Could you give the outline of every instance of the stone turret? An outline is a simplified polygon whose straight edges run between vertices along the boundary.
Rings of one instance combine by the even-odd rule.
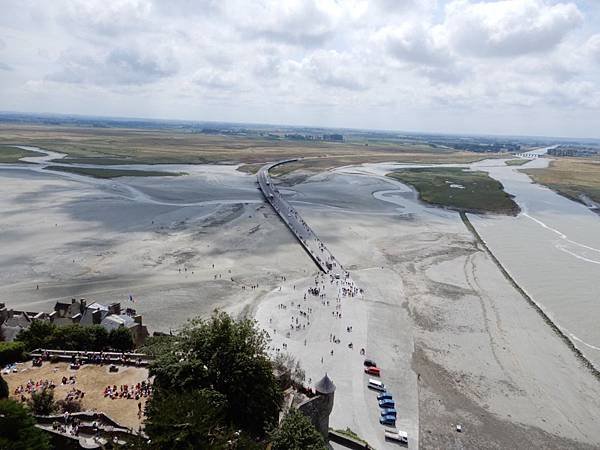
[[[317,382],[315,386],[316,396],[300,405],[298,409],[310,419],[312,423],[328,442],[329,424],[329,416],[333,408],[334,402],[335,385],[326,373],[323,378]]]

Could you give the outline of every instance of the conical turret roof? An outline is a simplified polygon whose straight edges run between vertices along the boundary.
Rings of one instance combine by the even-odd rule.
[[[328,377],[327,372],[324,377],[319,381],[317,382],[315,386],[315,390],[319,393],[324,394],[330,394],[334,392],[335,392],[336,387],[332,380]]]

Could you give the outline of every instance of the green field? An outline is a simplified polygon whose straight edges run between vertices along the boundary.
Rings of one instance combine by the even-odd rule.
[[[77,174],[94,177],[94,178],[107,179],[121,177],[145,177],[168,176],[176,176],[183,175],[182,173],[172,172],[151,171],[99,168],[86,168],[62,166],[47,166],[45,169]]]
[[[512,199],[510,195],[505,192],[501,183],[493,179],[486,172],[467,172],[459,168],[416,168],[396,171],[387,175],[392,178],[412,186],[417,190],[420,199],[427,203],[459,211],[481,213],[495,213],[515,215],[519,212],[519,207]]]
[[[581,195],[587,196],[596,202],[600,202],[600,161],[598,160],[583,158],[558,158],[550,162],[549,168],[522,170],[527,174],[536,182],[544,185],[554,190],[560,194],[575,201],[581,201]]]
[[[34,156],[40,156],[39,153],[8,146],[0,146],[0,163],[18,163],[20,158]]]
[[[97,128],[69,126],[17,125],[0,124],[0,145],[30,145],[67,154],[63,162],[98,164],[157,164],[161,163],[192,164],[245,164],[242,170],[253,172],[264,163],[297,157],[312,158],[297,165],[299,169],[306,167],[310,170],[319,170],[346,164],[387,161],[437,163],[449,162],[466,163],[493,156],[450,149],[434,148],[428,145],[417,143],[385,142],[371,143],[367,146],[356,142],[337,142],[280,140],[256,136],[230,136],[171,130],[112,128]]]

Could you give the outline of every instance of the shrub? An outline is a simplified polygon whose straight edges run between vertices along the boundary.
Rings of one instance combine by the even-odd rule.
[[[82,409],[82,405],[80,400],[70,399],[66,399],[64,400],[60,400],[56,401],[56,406],[57,410],[63,413],[66,412],[72,413],[76,412],[80,412]]]
[[[16,340],[24,345],[25,349],[29,351],[40,348],[43,349],[61,349],[65,350],[98,351],[106,350],[111,345],[108,333],[105,328],[99,325],[83,326],[76,324],[61,326],[57,326],[49,322],[43,321],[33,321],[29,328],[21,331],[17,336]],[[117,335],[119,339],[113,338],[113,340],[119,340],[123,348],[127,346],[125,338],[121,332]],[[129,336],[129,342],[131,342],[131,336]],[[132,346],[124,350],[131,349]]]
[[[3,399],[8,398],[9,392],[9,390],[7,382],[3,379],[1,375],[0,376],[0,400]]]
[[[49,342],[53,335],[56,329],[55,325],[46,321],[34,320],[29,327],[29,328],[21,330],[17,336],[16,341],[22,342],[28,352],[40,348],[49,348]]]
[[[35,420],[24,406],[13,400],[6,399],[0,401],[0,449],[23,450],[47,450],[51,448],[44,432],[35,427]]]
[[[57,411],[57,406],[54,400],[54,395],[52,389],[40,389],[42,390],[32,393],[29,403],[30,406],[34,415],[40,415],[45,416],[50,415]]]
[[[272,450],[326,450],[325,442],[322,436],[312,424],[306,416],[296,410],[292,409],[286,415],[279,428],[271,433],[271,438]]]
[[[132,336],[130,330],[124,327],[121,327],[111,330],[108,336],[108,345],[113,349],[119,351],[128,351],[133,349],[134,345]]]
[[[19,342],[0,342],[0,366],[4,366],[13,362],[20,361],[24,359],[24,353],[25,347],[23,343]]]

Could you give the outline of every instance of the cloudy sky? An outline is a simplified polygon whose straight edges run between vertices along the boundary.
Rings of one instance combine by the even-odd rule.
[[[507,0],[497,1],[449,0],[94,0],[50,1],[0,0],[0,110],[326,126],[418,131],[600,137],[600,0]]]

